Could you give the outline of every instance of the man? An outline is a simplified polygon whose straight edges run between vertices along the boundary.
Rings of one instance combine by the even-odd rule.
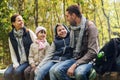
[[[71,25],[70,28],[71,32],[70,30],[70,45],[73,49],[73,53],[74,57],[73,59],[67,60],[62,63],[54,69],[54,72],[50,72],[50,79],[53,80],[70,80],[74,77],[77,80],[86,80],[90,79],[88,77],[90,71],[92,67],[92,61],[95,57],[98,51],[98,32],[96,28],[96,27],[93,22],[89,21],[81,14],[80,9],[78,5],[73,5],[69,6],[66,10],[66,19],[69,23]]]

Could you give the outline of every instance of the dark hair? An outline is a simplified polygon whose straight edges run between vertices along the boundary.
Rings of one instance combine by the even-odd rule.
[[[11,23],[15,22],[16,21],[16,17],[21,15],[17,14],[13,14],[15,15],[11,16]],[[12,28],[14,28],[14,25],[12,24]]]
[[[62,25],[63,24],[57,23],[55,27],[55,35],[57,35],[57,27],[60,26],[64,26]]]
[[[65,24],[57,23],[55,27],[55,36],[57,36],[57,30],[58,26],[63,26],[67,31],[68,34],[69,32],[69,30]]]
[[[81,14],[79,5],[72,5],[70,6],[65,10],[68,11],[69,14],[71,14],[75,13],[76,15],[77,16],[81,18],[82,16],[82,14]]]

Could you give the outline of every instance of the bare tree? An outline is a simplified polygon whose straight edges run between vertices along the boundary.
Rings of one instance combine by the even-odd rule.
[[[110,22],[109,15],[108,15],[105,13],[104,4],[103,0],[101,0],[102,9],[103,13],[107,20],[108,27],[108,31],[109,39],[111,39],[111,33]]]
[[[96,8],[96,4],[94,0],[92,0],[92,1],[94,8],[94,20],[96,24],[96,13],[97,9]]]
[[[66,3],[65,0],[63,0],[63,5],[64,3],[63,7],[64,13],[64,19],[65,17],[65,7]],[[65,18],[65,22],[66,24],[66,20]]]
[[[117,18],[117,22],[119,27],[120,27],[119,20],[119,18],[116,8],[115,0],[114,1],[114,7]]]
[[[35,0],[34,5],[35,5],[34,9],[34,13],[35,25],[37,28],[38,24],[38,0]]]
[[[101,19],[99,14],[97,14],[98,16],[99,21],[101,28],[102,39],[102,43],[101,43],[103,46],[104,42],[104,32],[103,23]],[[100,43],[100,42],[99,41],[99,43]]]
[[[19,14],[23,15],[24,9],[24,0],[17,0],[18,2],[18,10]]]

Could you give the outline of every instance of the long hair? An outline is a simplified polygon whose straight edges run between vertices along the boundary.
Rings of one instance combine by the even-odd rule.
[[[15,15],[11,16],[11,23],[15,22],[16,20],[17,15],[18,16],[22,16],[19,14],[13,14]],[[12,23],[12,28],[16,28],[15,27]]]

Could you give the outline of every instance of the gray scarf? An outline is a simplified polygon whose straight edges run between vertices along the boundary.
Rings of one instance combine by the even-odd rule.
[[[18,38],[22,38],[23,34],[23,29],[21,29],[17,31],[14,29],[14,36]]]
[[[21,61],[20,59],[20,62],[21,64],[25,62],[27,60],[26,57],[25,51],[22,39],[23,33],[23,29],[21,29],[17,31],[14,29],[14,36],[16,37],[18,44],[18,49]]]
[[[71,27],[70,38],[70,46],[73,48],[75,48],[74,52],[79,53],[81,49],[82,40],[85,28],[86,18],[83,16],[82,16],[80,24],[77,26],[71,26],[70,29]],[[80,29],[79,36],[79,37],[76,44],[75,45],[75,40],[74,42],[75,38],[75,33],[74,35],[75,30],[77,30]]]

